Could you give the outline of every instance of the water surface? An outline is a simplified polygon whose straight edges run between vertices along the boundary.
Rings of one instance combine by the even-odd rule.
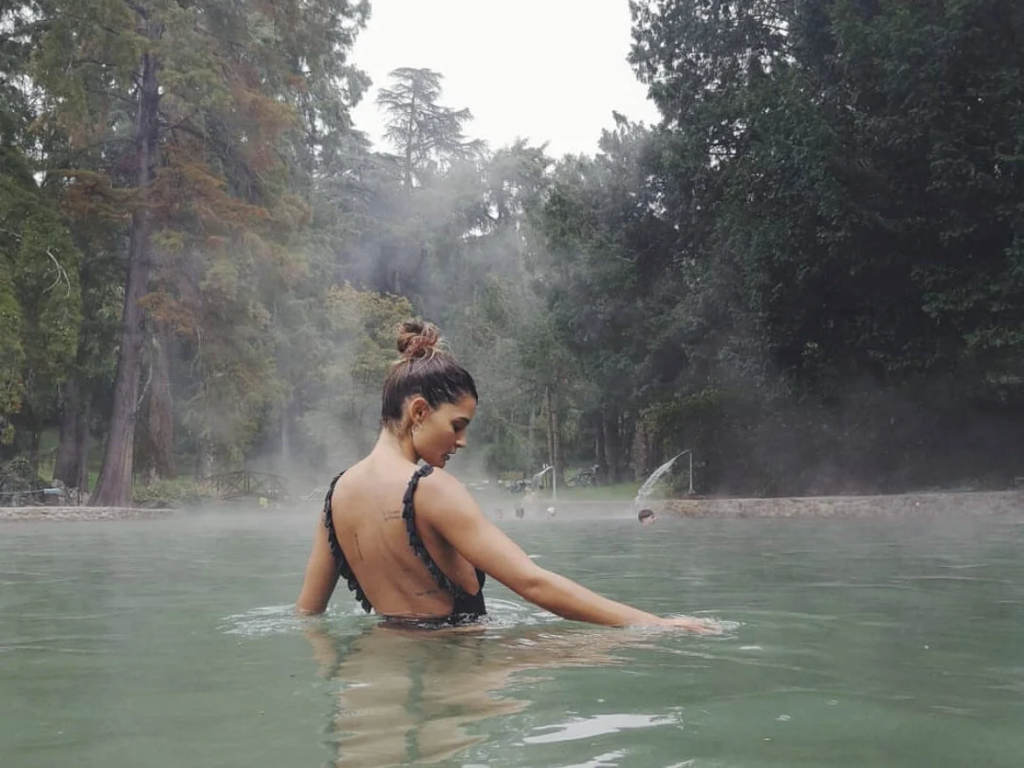
[[[605,767],[760,766],[1020,766],[1024,744],[1024,523],[1006,517],[961,523],[930,520],[661,520],[643,529],[632,519],[501,521],[536,560],[616,599],[660,613],[693,612],[739,623],[720,638],[585,627],[546,615],[493,583],[487,591],[494,620],[484,631],[443,636],[388,632],[360,613],[342,586],[326,618],[299,620],[290,613],[308,553],[313,520],[271,512],[185,516],[159,521],[0,525],[0,765],[18,768],[149,766],[384,766],[388,765]]]

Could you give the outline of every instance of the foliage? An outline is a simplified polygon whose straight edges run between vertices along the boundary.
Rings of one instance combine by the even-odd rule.
[[[329,290],[327,309],[333,326],[345,349],[339,358],[348,361],[349,373],[355,392],[376,395],[388,367],[398,358],[395,346],[395,333],[400,323],[412,315],[412,306],[406,298],[355,290],[348,282]]]
[[[331,353],[313,403],[303,418],[304,428],[318,452],[344,462],[354,461],[359,452],[366,449],[379,424],[379,399],[380,385],[389,366],[396,360],[395,333],[399,323],[413,315],[413,307],[406,298],[358,290],[347,282],[329,289],[325,307],[329,324],[328,341]],[[349,439],[339,439],[342,434],[351,435]]]
[[[390,148],[375,153],[348,114],[369,84],[348,53],[370,10],[366,2],[182,3],[175,0],[45,0],[6,8],[0,45],[0,427],[5,452],[37,453],[39,431],[60,421],[63,448],[87,434],[108,444],[108,476],[131,477],[115,460],[124,425],[139,432],[140,462],[160,448],[194,460],[196,476],[253,462],[318,473],[355,459],[375,438],[380,380],[394,356],[393,326],[413,313],[436,321],[477,379],[482,398],[473,433],[482,472],[535,472],[543,464],[597,466],[601,484],[632,483],[673,453],[692,449],[699,492],[751,494],[898,490],[948,484],[1001,485],[1018,474],[1024,415],[1024,7],[1010,0],[909,3],[892,0],[634,0],[632,63],[662,115],[651,127],[614,115],[593,155],[557,158],[523,140],[493,150],[472,138],[470,109],[445,104],[440,72],[401,67],[379,93]]]
[[[82,299],[79,281],[80,253],[74,245],[51,198],[34,182],[27,159],[14,147],[0,148],[0,278],[0,361],[0,441],[11,443],[20,416],[31,424],[53,414],[58,389],[75,357],[77,351]]]
[[[135,506],[158,508],[171,508],[185,506],[196,506],[210,502],[216,497],[191,480],[183,479],[175,480],[161,480],[148,484],[135,484],[132,488],[132,502]]]
[[[25,457],[16,457],[0,465],[0,506],[20,506],[27,503],[38,503],[41,497],[39,493],[46,485]]]

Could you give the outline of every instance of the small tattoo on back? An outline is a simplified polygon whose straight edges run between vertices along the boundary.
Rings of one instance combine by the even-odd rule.
[[[387,521],[401,519],[402,515],[401,510],[386,510],[382,515],[382,520]]]

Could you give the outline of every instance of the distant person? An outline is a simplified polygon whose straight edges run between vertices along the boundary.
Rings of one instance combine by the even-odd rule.
[[[531,517],[534,517],[537,507],[537,495],[532,486],[524,493],[521,504],[524,509],[529,509],[531,512]]]
[[[606,625],[663,625],[699,632],[715,631],[714,624],[691,617],[664,618],[603,597],[538,565],[483,514],[466,487],[442,469],[455,453],[466,446],[466,431],[476,411],[478,397],[474,379],[441,345],[437,327],[414,319],[401,324],[396,345],[402,357],[388,370],[383,387],[380,435],[370,454],[332,480],[315,530],[313,545],[296,610],[310,615],[324,612],[340,576],[364,608],[393,621],[410,621],[435,626],[472,622],[487,614],[482,590],[486,573],[525,599],[564,618]]]
[[[514,514],[517,519],[523,519],[525,514],[525,508],[521,505],[517,505]]]
[[[638,512],[638,519],[641,525],[649,525],[654,523],[657,519],[653,510],[645,508]]]

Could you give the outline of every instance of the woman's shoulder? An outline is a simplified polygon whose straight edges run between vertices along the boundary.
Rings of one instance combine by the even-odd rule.
[[[442,468],[438,467],[432,467],[428,465],[421,465],[416,468],[416,472],[422,475],[421,483],[425,486],[450,489],[456,487],[464,487],[462,483],[453,475]]]
[[[476,503],[471,494],[464,484],[453,475],[441,468],[434,468],[420,478],[416,499],[416,508],[419,513],[435,513],[440,511],[449,512],[459,509],[469,511],[478,509]]]

